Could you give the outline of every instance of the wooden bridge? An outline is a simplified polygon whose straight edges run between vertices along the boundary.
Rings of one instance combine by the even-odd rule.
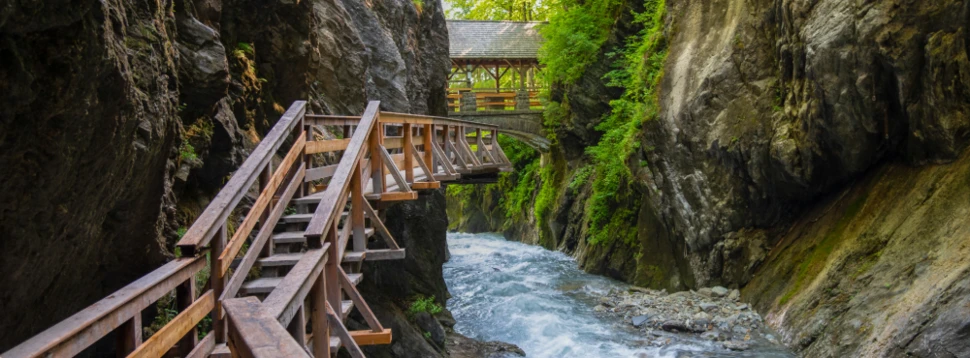
[[[537,76],[542,68],[538,60],[538,52],[543,40],[538,30],[543,22],[485,21],[449,20],[448,23],[452,68],[448,78],[448,91],[449,117],[497,126],[504,129],[504,134],[513,136],[536,149],[547,151],[550,145],[543,126],[543,103],[539,96],[541,81],[537,83]]]
[[[356,287],[362,279],[361,266],[371,261],[404,259],[407,251],[396,243],[383,222],[382,209],[389,202],[417,199],[417,191],[440,188],[441,183],[510,170],[510,165],[497,140],[499,127],[450,119],[379,111],[379,102],[370,102],[361,117],[305,114],[306,102],[294,103],[177,243],[181,256],[1,355],[5,358],[74,356],[113,332],[119,357],[178,357],[332,357],[342,348],[353,357],[364,357],[360,345],[390,344],[393,332],[381,325]],[[149,338],[143,341],[141,312],[174,290],[179,314]],[[370,328],[349,332],[344,323],[351,311],[356,309]],[[319,125],[337,129],[341,139],[322,140],[314,135]],[[314,156],[325,152],[339,156],[339,164],[315,166]],[[248,211],[239,204],[254,186],[260,193]],[[210,316],[213,329],[198,340],[197,323]],[[244,219],[229,232],[231,212],[246,211]],[[202,288],[196,285],[196,276],[207,270],[210,278]],[[274,168],[274,156],[281,155],[283,160]]]

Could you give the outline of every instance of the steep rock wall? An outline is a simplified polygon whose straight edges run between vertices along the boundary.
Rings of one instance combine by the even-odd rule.
[[[99,2],[13,2],[0,9],[0,90],[5,94],[0,122],[0,203],[0,274],[0,305],[5,309],[0,324],[0,352],[101,298],[166,261],[181,229],[188,226],[258,141],[294,100],[308,99],[313,113],[360,114],[368,100],[381,100],[384,110],[443,115],[447,53],[447,30],[439,1],[424,1],[421,10],[410,0],[349,1],[345,0],[275,1],[217,0],[175,0],[149,3],[118,0]]]

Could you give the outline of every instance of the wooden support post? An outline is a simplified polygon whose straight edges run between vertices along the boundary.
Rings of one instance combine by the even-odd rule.
[[[302,345],[305,345],[306,339],[306,329],[305,306],[301,306],[291,321],[287,329],[287,330],[294,339]]]
[[[432,148],[434,137],[434,125],[430,124],[426,124],[424,127],[423,136],[424,144],[423,148],[425,157],[424,163],[429,167],[432,173],[426,173],[427,181],[435,181],[434,178],[433,173],[437,171],[437,167],[434,162],[433,152]]]
[[[482,135],[482,131],[480,127],[476,129],[476,147],[475,154],[480,162],[484,162],[483,147],[484,143]]]
[[[405,179],[407,183],[414,183],[414,165],[412,147],[412,127],[410,123],[405,123],[403,126],[404,141],[403,145],[404,161]]]
[[[259,183],[259,191],[261,194],[269,184],[273,174],[273,165],[271,160],[260,174]],[[288,203],[274,203],[272,199],[271,199],[264,212],[259,218],[260,228],[268,223],[266,222],[270,212],[272,212],[275,205],[285,205]],[[273,255],[273,244],[271,239],[260,250],[260,257],[268,257]],[[303,184],[296,194],[297,198],[300,196],[299,191],[303,191]]]
[[[226,283],[226,277],[222,274],[220,274],[221,270],[220,264],[216,257],[224,250],[227,239],[227,232],[226,223],[223,222],[213,238],[211,242],[210,260],[210,282],[215,297],[221,297]],[[212,317],[213,333],[216,344],[226,343],[227,338],[227,329],[221,302],[217,302],[213,311]]]
[[[443,136],[442,147],[444,156],[443,161],[451,162],[451,158],[450,147],[447,145],[450,141],[450,125],[443,125]]]
[[[359,166],[354,169],[351,179],[350,187],[351,193],[351,213],[349,222],[352,226],[353,232],[353,252],[362,252],[366,251],[366,242],[367,240],[365,232],[364,211],[364,202],[362,178],[361,168]]]
[[[329,321],[327,315],[327,301],[326,272],[320,274],[310,293],[311,307],[311,320],[313,355],[319,358],[329,358],[331,354],[329,340],[330,336]],[[327,262],[337,261],[335,257],[330,257]]]
[[[325,280],[329,283],[326,287],[327,295],[327,301],[338,305],[339,306],[342,300],[340,287],[337,283],[339,282],[339,268],[340,254],[344,251],[339,247],[338,232],[338,227],[337,220],[334,220],[333,226],[327,231],[325,242],[330,242],[328,250],[329,258],[325,265],[324,270]]]
[[[384,183],[384,168],[381,155],[381,147],[383,144],[383,127],[379,122],[374,125],[374,131],[370,135],[369,149],[370,151],[371,178],[373,185],[373,193],[383,193],[385,190]]]
[[[195,299],[196,287],[195,278],[192,277],[176,288],[176,293],[177,307],[179,312],[183,312],[192,305]],[[178,352],[180,356],[184,357],[188,356],[198,343],[197,329],[193,327],[185,336],[180,339],[178,345]]]
[[[117,337],[116,350],[118,357],[126,357],[129,353],[133,352],[136,348],[142,344],[142,327],[141,312],[136,312],[133,317],[125,322],[120,326],[116,330]]]

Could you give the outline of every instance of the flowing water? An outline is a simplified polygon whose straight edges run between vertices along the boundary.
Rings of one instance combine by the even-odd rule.
[[[450,233],[447,239],[451,257],[444,267],[445,280],[453,297],[447,303],[457,322],[455,330],[471,338],[489,341],[497,340],[516,344],[526,352],[528,357],[580,357],[584,358],[607,357],[794,357],[782,347],[759,346],[743,352],[733,352],[692,335],[670,334],[671,342],[663,347],[646,346],[642,334],[618,318],[593,312],[592,308],[597,305],[599,297],[613,289],[624,289],[625,284],[581,271],[570,256],[538,247],[505,240],[501,235]]]

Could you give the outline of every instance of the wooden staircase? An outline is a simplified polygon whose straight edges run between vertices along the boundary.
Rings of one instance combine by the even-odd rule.
[[[353,357],[365,357],[360,346],[392,343],[392,331],[382,326],[357,288],[364,278],[361,268],[369,261],[403,260],[407,254],[384,225],[383,209],[395,202],[416,199],[419,191],[440,188],[441,182],[461,179],[463,175],[478,175],[510,170],[510,164],[498,144],[496,127],[444,118],[380,112],[378,102],[371,102],[361,117],[305,115],[306,102],[295,102],[178,242],[182,256],[0,356],[5,357],[73,356],[114,330],[120,355],[139,357],[233,357],[332,357],[341,349]],[[175,294],[180,314],[145,341],[140,312],[171,291]],[[367,324],[367,330],[349,331],[344,321],[355,310]],[[345,138],[321,140],[313,134],[321,125],[337,129]],[[315,166],[314,156],[327,153],[340,157],[338,164]],[[253,187],[260,193],[249,209],[238,205]],[[198,323],[210,315],[213,328],[198,340]],[[207,266],[210,279],[206,287],[196,287],[195,276]],[[280,161],[273,160],[285,143],[289,147]],[[240,222],[230,222],[232,216],[245,214]]]

